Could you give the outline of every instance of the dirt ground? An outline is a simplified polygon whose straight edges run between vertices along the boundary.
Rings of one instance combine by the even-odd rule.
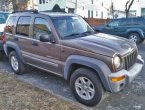
[[[0,71],[0,110],[82,110],[79,107],[70,103],[60,99],[48,93],[30,85],[16,79],[16,78],[6,74],[3,73],[5,72]]]

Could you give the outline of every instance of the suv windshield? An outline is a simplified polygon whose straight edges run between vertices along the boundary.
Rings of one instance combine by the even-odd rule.
[[[52,20],[55,27],[61,38],[61,39],[65,39],[72,38],[82,37],[89,34],[93,34],[94,32],[94,31],[81,17],[71,16],[66,16],[68,17],[64,16],[66,17],[53,17],[53,19]]]
[[[8,17],[9,13],[1,13],[0,11],[0,24],[4,24],[6,21]]]

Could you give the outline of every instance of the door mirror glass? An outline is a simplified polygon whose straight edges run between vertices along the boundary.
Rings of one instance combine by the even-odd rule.
[[[40,41],[43,42],[51,42],[51,34],[44,34],[40,35]]]

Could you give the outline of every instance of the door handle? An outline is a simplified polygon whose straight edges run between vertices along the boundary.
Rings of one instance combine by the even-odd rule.
[[[38,46],[39,45],[38,42],[34,41],[32,43],[33,46]]]

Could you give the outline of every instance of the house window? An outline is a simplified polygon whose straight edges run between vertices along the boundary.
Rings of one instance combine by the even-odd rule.
[[[96,11],[96,16],[98,16],[98,11]]]
[[[141,8],[141,16],[145,16],[145,8]]]
[[[39,0],[39,4],[42,4],[42,0]]]
[[[91,18],[93,18],[93,11],[91,11]]]
[[[92,5],[93,4],[93,0],[91,0]]]
[[[101,13],[101,18],[103,18],[103,10]]]
[[[39,4],[45,4],[45,0],[39,0]]]
[[[103,3],[102,1],[102,5],[103,7]]]
[[[90,10],[88,10],[88,18],[90,18]]]

